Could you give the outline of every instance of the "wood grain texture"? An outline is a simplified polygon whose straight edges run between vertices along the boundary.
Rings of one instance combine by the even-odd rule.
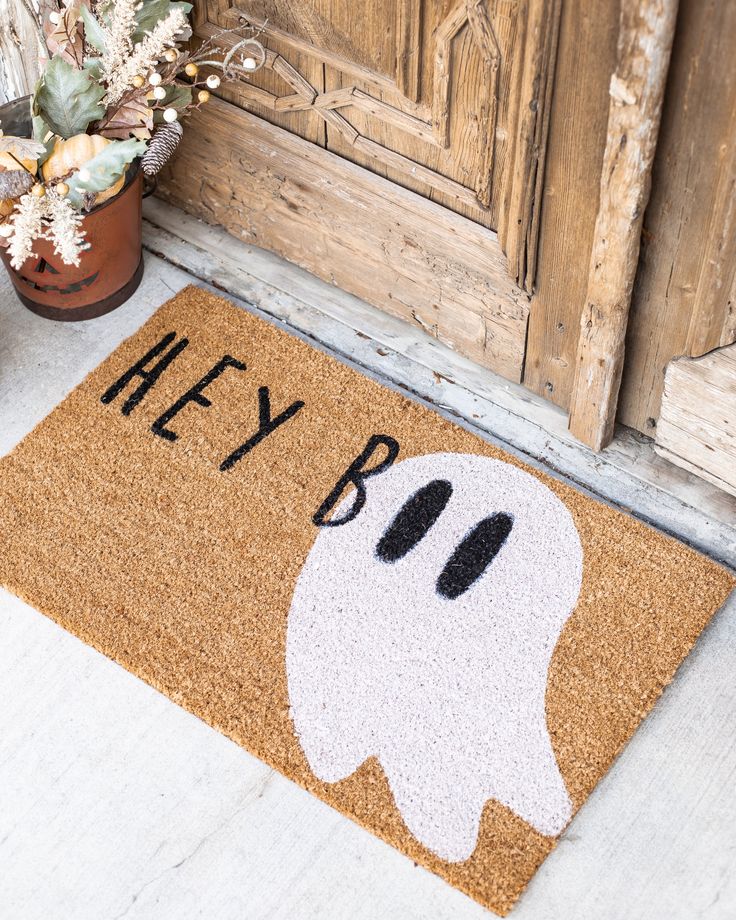
[[[444,19],[435,27],[435,64],[433,77],[432,120],[435,133],[443,147],[450,147],[449,107],[451,82],[451,64],[450,59],[451,43],[466,20],[466,12],[463,4],[458,3]]]
[[[539,0],[446,0],[433,4],[414,0],[385,0],[357,8],[350,19],[344,17],[345,0],[329,0],[334,8],[329,30],[311,28],[319,9],[323,19],[329,1],[292,3],[288,16],[276,0],[265,0],[253,6],[229,6],[225,0],[208,0],[207,21],[199,26],[200,35],[211,34],[220,23],[231,25],[244,14],[266,24],[264,40],[277,42],[281,56],[295,66],[307,56],[324,67],[324,84],[317,99],[344,91],[341,116],[366,143],[359,144],[343,122],[326,113],[326,144],[331,150],[489,228],[498,228],[505,248],[503,233],[513,227],[512,273],[531,291],[537,247],[538,219],[560,5]],[[248,105],[273,122],[271,112],[304,111],[306,106],[281,99],[261,75],[254,75],[251,88],[241,86],[226,98]],[[397,41],[393,70],[387,69],[388,51],[380,50],[389,35]],[[311,140],[298,126],[282,119],[277,123]],[[273,95],[265,97],[257,89],[265,89]],[[266,17],[271,4],[275,15]]]
[[[425,126],[419,131],[400,126],[395,119],[381,119],[382,109],[370,111],[365,104],[345,113],[362,137],[371,142],[370,147],[348,146],[336,132],[328,130],[328,147],[339,154],[488,227],[493,227],[492,213],[485,204],[488,200],[487,166],[493,151],[488,149],[489,124],[487,116],[493,116],[495,101],[493,81],[486,81],[483,75],[487,60],[469,27],[464,0],[439,21],[447,4],[425,4],[422,25],[423,41],[420,109]],[[329,66],[326,70],[327,87],[338,88],[349,84],[346,74]],[[377,99],[400,110],[407,110],[407,102],[394,94],[380,92]],[[375,96],[368,86],[358,80],[356,88]],[[447,195],[447,187],[458,187],[466,193]],[[376,157],[382,148],[386,150],[384,157]],[[372,156],[365,155],[370,148]]]
[[[667,369],[655,444],[656,451],[668,459],[736,496],[736,345],[731,345],[698,358],[680,358],[671,362]]]
[[[410,0],[374,0],[370,3],[352,3],[341,0],[249,0],[239,5],[249,17],[274,27],[284,35],[292,36],[310,47],[317,57],[325,50],[341,60],[351,62],[392,80],[396,78],[398,50],[406,40],[398,34],[401,21],[411,15]],[[403,4],[410,7],[399,15],[399,6]]]
[[[40,73],[39,60],[45,56],[45,44],[40,34],[38,25],[45,11],[56,7],[43,0],[39,4],[38,0],[0,0],[0,93],[0,105],[32,92]]]
[[[336,110],[354,106],[368,114],[377,115],[389,124],[407,133],[435,142],[429,125],[417,118],[373,97],[354,86],[321,92],[281,55],[267,48],[263,71],[270,71],[278,76],[294,91],[290,95],[280,96],[258,87],[244,83],[238,87],[237,96],[273,113],[287,113],[313,111],[325,122],[325,129],[330,128],[350,147],[360,151],[368,161],[375,161],[400,173],[409,170],[414,178],[441,193],[447,200],[465,204],[472,209],[477,206],[479,193],[400,154],[387,147],[361,135],[348,119]],[[213,38],[217,33],[214,27],[204,24],[199,31],[200,37],[207,35]],[[222,39],[221,44],[232,45],[236,40],[229,36]]]
[[[723,63],[730,60],[736,41],[736,5],[715,0],[681,0],[657,153],[653,170],[652,196],[645,215],[641,259],[632,300],[619,412],[619,420],[651,436],[655,434],[666,369],[673,356],[696,356],[736,340],[736,297],[733,288],[736,271],[736,230],[734,223],[736,167],[736,69]]]
[[[485,90],[480,99],[477,113],[483,154],[479,168],[479,178],[476,184],[476,196],[480,204],[486,208],[490,207],[493,195],[493,173],[498,100],[498,83],[501,60],[500,50],[484,0],[466,0],[466,12],[468,24],[477,44],[482,62],[481,85]]]
[[[611,80],[606,148],[604,154],[599,205],[592,248],[585,308],[581,317],[570,416],[570,432],[597,451],[612,440],[622,371],[628,312],[638,258],[643,214],[649,195],[651,172],[677,10],[677,0],[622,0],[616,71]]]
[[[554,92],[552,99],[541,211],[536,289],[532,299],[524,379],[525,386],[566,410],[569,406],[581,314],[585,301],[591,247],[598,207],[602,158],[606,140],[609,81],[615,67],[619,14],[618,4],[603,0],[566,0],[562,7]]]
[[[223,82],[217,92],[220,97],[249,111],[257,111],[260,117],[273,124],[292,130],[315,145],[324,147],[326,140],[325,122],[310,107],[298,110],[280,109],[276,100],[294,95],[291,85],[270,67],[264,67],[258,73],[257,79],[246,82]],[[295,49],[275,31],[268,40],[268,51],[275,55],[284,54],[293,67],[314,90],[315,95],[324,90],[324,72],[321,63],[308,53],[309,43],[303,43],[306,51]],[[197,0],[193,8],[197,14],[195,36],[199,38],[206,38],[221,30],[238,24],[238,16],[227,18],[232,9],[229,0]],[[237,40],[224,35],[218,44],[226,48],[234,45]],[[212,22],[220,22],[221,26],[213,27]],[[298,97],[304,101],[304,94]]]
[[[535,165],[546,156],[546,137],[536,136],[534,156],[528,158],[522,140],[529,136],[524,127],[527,114],[535,109],[543,123],[549,98],[538,90],[547,84],[531,71],[542,58],[531,48],[551,43],[550,36],[554,37],[559,9],[554,5],[545,5],[542,31],[534,29],[534,8],[531,4],[464,0],[453,5],[425,5],[423,35],[432,37],[423,41],[422,104],[429,107],[431,123],[437,142],[433,148],[411,134],[398,133],[377,120],[356,112],[354,122],[359,131],[382,145],[402,153],[411,162],[419,163],[474,190],[476,202],[448,198],[443,189],[409,166],[401,170],[389,167],[381,174],[497,231],[506,252],[511,252],[503,237],[504,227],[532,226],[535,210],[534,196],[513,195],[512,186],[521,172],[531,175],[530,188],[535,192]],[[338,153],[373,169],[357,148],[349,149],[337,140],[331,145],[328,131],[328,145]],[[341,73],[327,68],[328,86],[345,85]],[[545,58],[551,83],[554,61]],[[514,264],[509,266],[513,278],[519,277]]]
[[[266,41],[270,46],[272,38],[295,50],[298,54],[319,59],[325,66],[332,66],[379,91],[386,91],[399,96],[395,78],[378,72],[346,57],[326,46],[318,47],[311,42],[302,38],[298,34],[279,28],[272,20],[259,17],[249,4],[233,5],[227,0],[206,0],[207,4],[206,10],[199,25],[221,23],[231,29],[246,21],[257,27],[267,37]],[[201,2],[194,2],[195,10],[202,7]]]
[[[396,83],[400,93],[416,103],[420,97],[422,23],[422,0],[400,0],[397,4],[397,54]]]
[[[508,188],[499,236],[509,261],[509,271],[521,286],[531,294],[534,290],[539,238],[540,215],[552,96],[555,74],[561,4],[561,0],[530,0],[526,24],[522,83],[520,87],[513,154],[513,172]]]
[[[284,131],[214,99],[190,124],[177,156],[162,177],[159,187],[165,198],[261,247],[269,248],[389,312],[417,325],[462,353],[513,380],[520,379],[526,336],[528,302],[506,273],[505,260],[495,234]]]

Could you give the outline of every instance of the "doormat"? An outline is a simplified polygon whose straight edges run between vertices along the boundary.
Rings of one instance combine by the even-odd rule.
[[[676,541],[546,475],[242,309],[197,288],[189,288],[170,301],[80,384],[0,465],[1,582],[10,590],[272,766],[489,908],[506,914],[568,823],[656,700],[735,581],[724,569]]]

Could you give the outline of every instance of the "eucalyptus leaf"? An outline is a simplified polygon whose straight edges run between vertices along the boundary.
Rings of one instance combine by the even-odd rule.
[[[44,144],[48,136],[51,132],[48,126],[40,115],[32,115],[32,133],[33,139]]]
[[[69,188],[68,199],[74,208],[82,209],[86,193],[96,194],[109,188],[123,176],[128,165],[137,157],[142,155],[146,149],[146,142],[134,139],[119,141],[112,141],[95,156],[84,165],[83,169],[88,176],[83,180],[80,176],[80,170],[76,171],[67,181]]]
[[[137,28],[133,35],[133,41],[138,42],[160,22],[168,17],[173,10],[178,8],[188,15],[192,9],[192,4],[185,2],[171,2],[171,0],[143,0],[141,8],[136,13]]]
[[[38,84],[34,97],[33,115],[41,115],[46,123],[53,132],[64,138],[68,138],[85,132],[90,123],[101,118],[104,113],[104,106],[100,103],[105,92],[104,88],[85,71],[76,69],[60,57],[54,57],[47,66]]]
[[[101,53],[105,53],[105,35],[96,17],[86,5],[82,4],[80,11],[85,29],[85,41]]]
[[[38,165],[41,166],[49,157],[55,145],[57,138],[40,115],[32,115],[33,139],[44,145],[44,151],[38,158]]]
[[[191,87],[179,84],[172,84],[166,87],[166,95],[159,103],[162,107],[169,108],[175,108],[178,112],[184,109],[192,102],[192,91]],[[160,123],[163,121],[163,109],[156,109],[154,112],[154,123]]]

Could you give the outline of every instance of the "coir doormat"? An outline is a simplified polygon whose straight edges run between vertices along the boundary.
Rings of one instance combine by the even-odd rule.
[[[164,306],[79,386],[0,464],[1,582],[12,591],[300,784],[499,914],[507,912],[560,834],[655,701],[734,582],[726,571],[681,544],[553,479],[221,298],[191,287]]]

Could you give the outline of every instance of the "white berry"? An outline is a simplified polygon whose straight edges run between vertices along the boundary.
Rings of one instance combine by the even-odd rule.
[[[255,59],[250,57],[244,59],[243,64],[243,68],[249,71],[253,71],[257,69],[257,63]]]
[[[206,85],[211,89],[215,89],[219,87],[221,82],[219,76],[213,74],[208,76],[206,80]]]
[[[161,74],[155,71],[151,73],[148,79],[149,84],[153,86],[157,86],[161,84],[162,78]]]
[[[5,223],[0,225],[0,236],[7,238],[13,234],[13,226],[9,223]]]
[[[160,100],[164,99],[166,95],[166,89],[162,86],[156,86],[153,91],[153,95],[155,99]]]
[[[166,108],[163,113],[163,117],[165,121],[171,123],[177,120],[178,116],[176,109],[172,108]]]
[[[59,23],[61,18],[59,12],[53,11],[49,14],[49,21],[55,25]]]

